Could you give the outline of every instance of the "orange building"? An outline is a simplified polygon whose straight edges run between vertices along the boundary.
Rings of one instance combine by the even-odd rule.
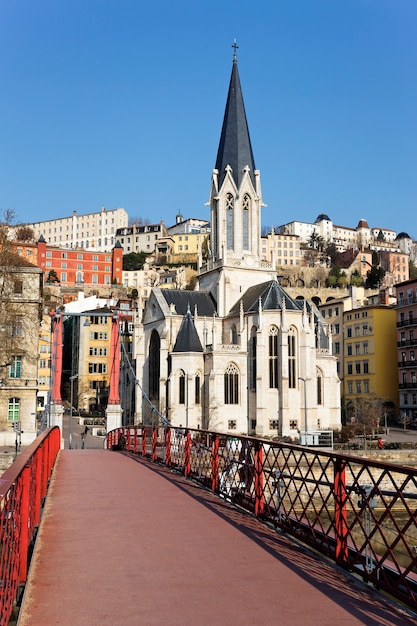
[[[55,247],[46,243],[42,235],[36,245],[20,242],[16,247],[16,252],[21,256],[25,257],[42,270],[44,278],[44,282],[48,282],[51,272],[55,275],[60,284],[64,286],[82,285],[101,286],[116,284],[121,285],[122,279],[123,249],[118,242],[110,252],[89,251],[80,248],[76,249]]]

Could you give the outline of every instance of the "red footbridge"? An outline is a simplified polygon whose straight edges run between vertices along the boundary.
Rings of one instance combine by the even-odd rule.
[[[61,431],[56,427],[44,431],[28,449],[24,450],[0,479],[1,561],[0,584],[1,626],[93,625],[267,625],[297,626],[301,624],[395,626],[417,624],[417,469],[322,450],[246,437],[232,437],[213,432],[151,426],[123,428],[108,433],[103,449],[61,450]]]

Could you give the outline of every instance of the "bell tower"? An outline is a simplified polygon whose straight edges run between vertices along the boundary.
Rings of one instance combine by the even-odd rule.
[[[241,294],[237,290],[238,285],[246,287],[271,279],[271,267],[260,260],[260,221],[262,202],[260,171],[256,170],[244,104],[237,62],[237,47],[236,42],[232,46],[234,50],[231,76],[215,167],[213,171],[209,201],[211,221],[210,249],[206,266],[201,267],[199,278],[199,290],[210,290],[218,304],[219,315],[226,314],[228,309]]]

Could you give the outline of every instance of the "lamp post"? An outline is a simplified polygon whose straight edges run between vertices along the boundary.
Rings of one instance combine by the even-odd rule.
[[[298,377],[298,380],[302,381],[304,384],[304,418],[305,438],[305,445],[307,445],[307,402],[306,383],[306,379],[302,377]]]
[[[73,407],[73,396],[74,380],[78,378],[78,374],[74,374],[76,375],[70,376],[70,413],[69,434],[69,449],[72,449],[72,429]]]

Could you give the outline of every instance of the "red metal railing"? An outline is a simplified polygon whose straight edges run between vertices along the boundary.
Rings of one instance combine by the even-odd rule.
[[[0,622],[1,626],[6,626],[12,614],[13,608],[26,582],[31,550],[40,521],[42,504],[46,494],[49,480],[60,446],[60,431],[57,426],[44,431],[29,447],[20,454],[9,468],[0,478],[0,547],[1,551],[0,572],[0,605],[1,611]]]
[[[233,437],[212,432],[167,428],[134,427],[118,429],[108,433],[105,446],[116,449],[122,436],[123,449],[175,469],[226,499],[241,506],[282,531],[292,535],[332,559],[341,566],[361,576],[364,580],[385,591],[413,608],[417,609],[417,468],[408,467],[295,445],[283,444],[247,437]]]

